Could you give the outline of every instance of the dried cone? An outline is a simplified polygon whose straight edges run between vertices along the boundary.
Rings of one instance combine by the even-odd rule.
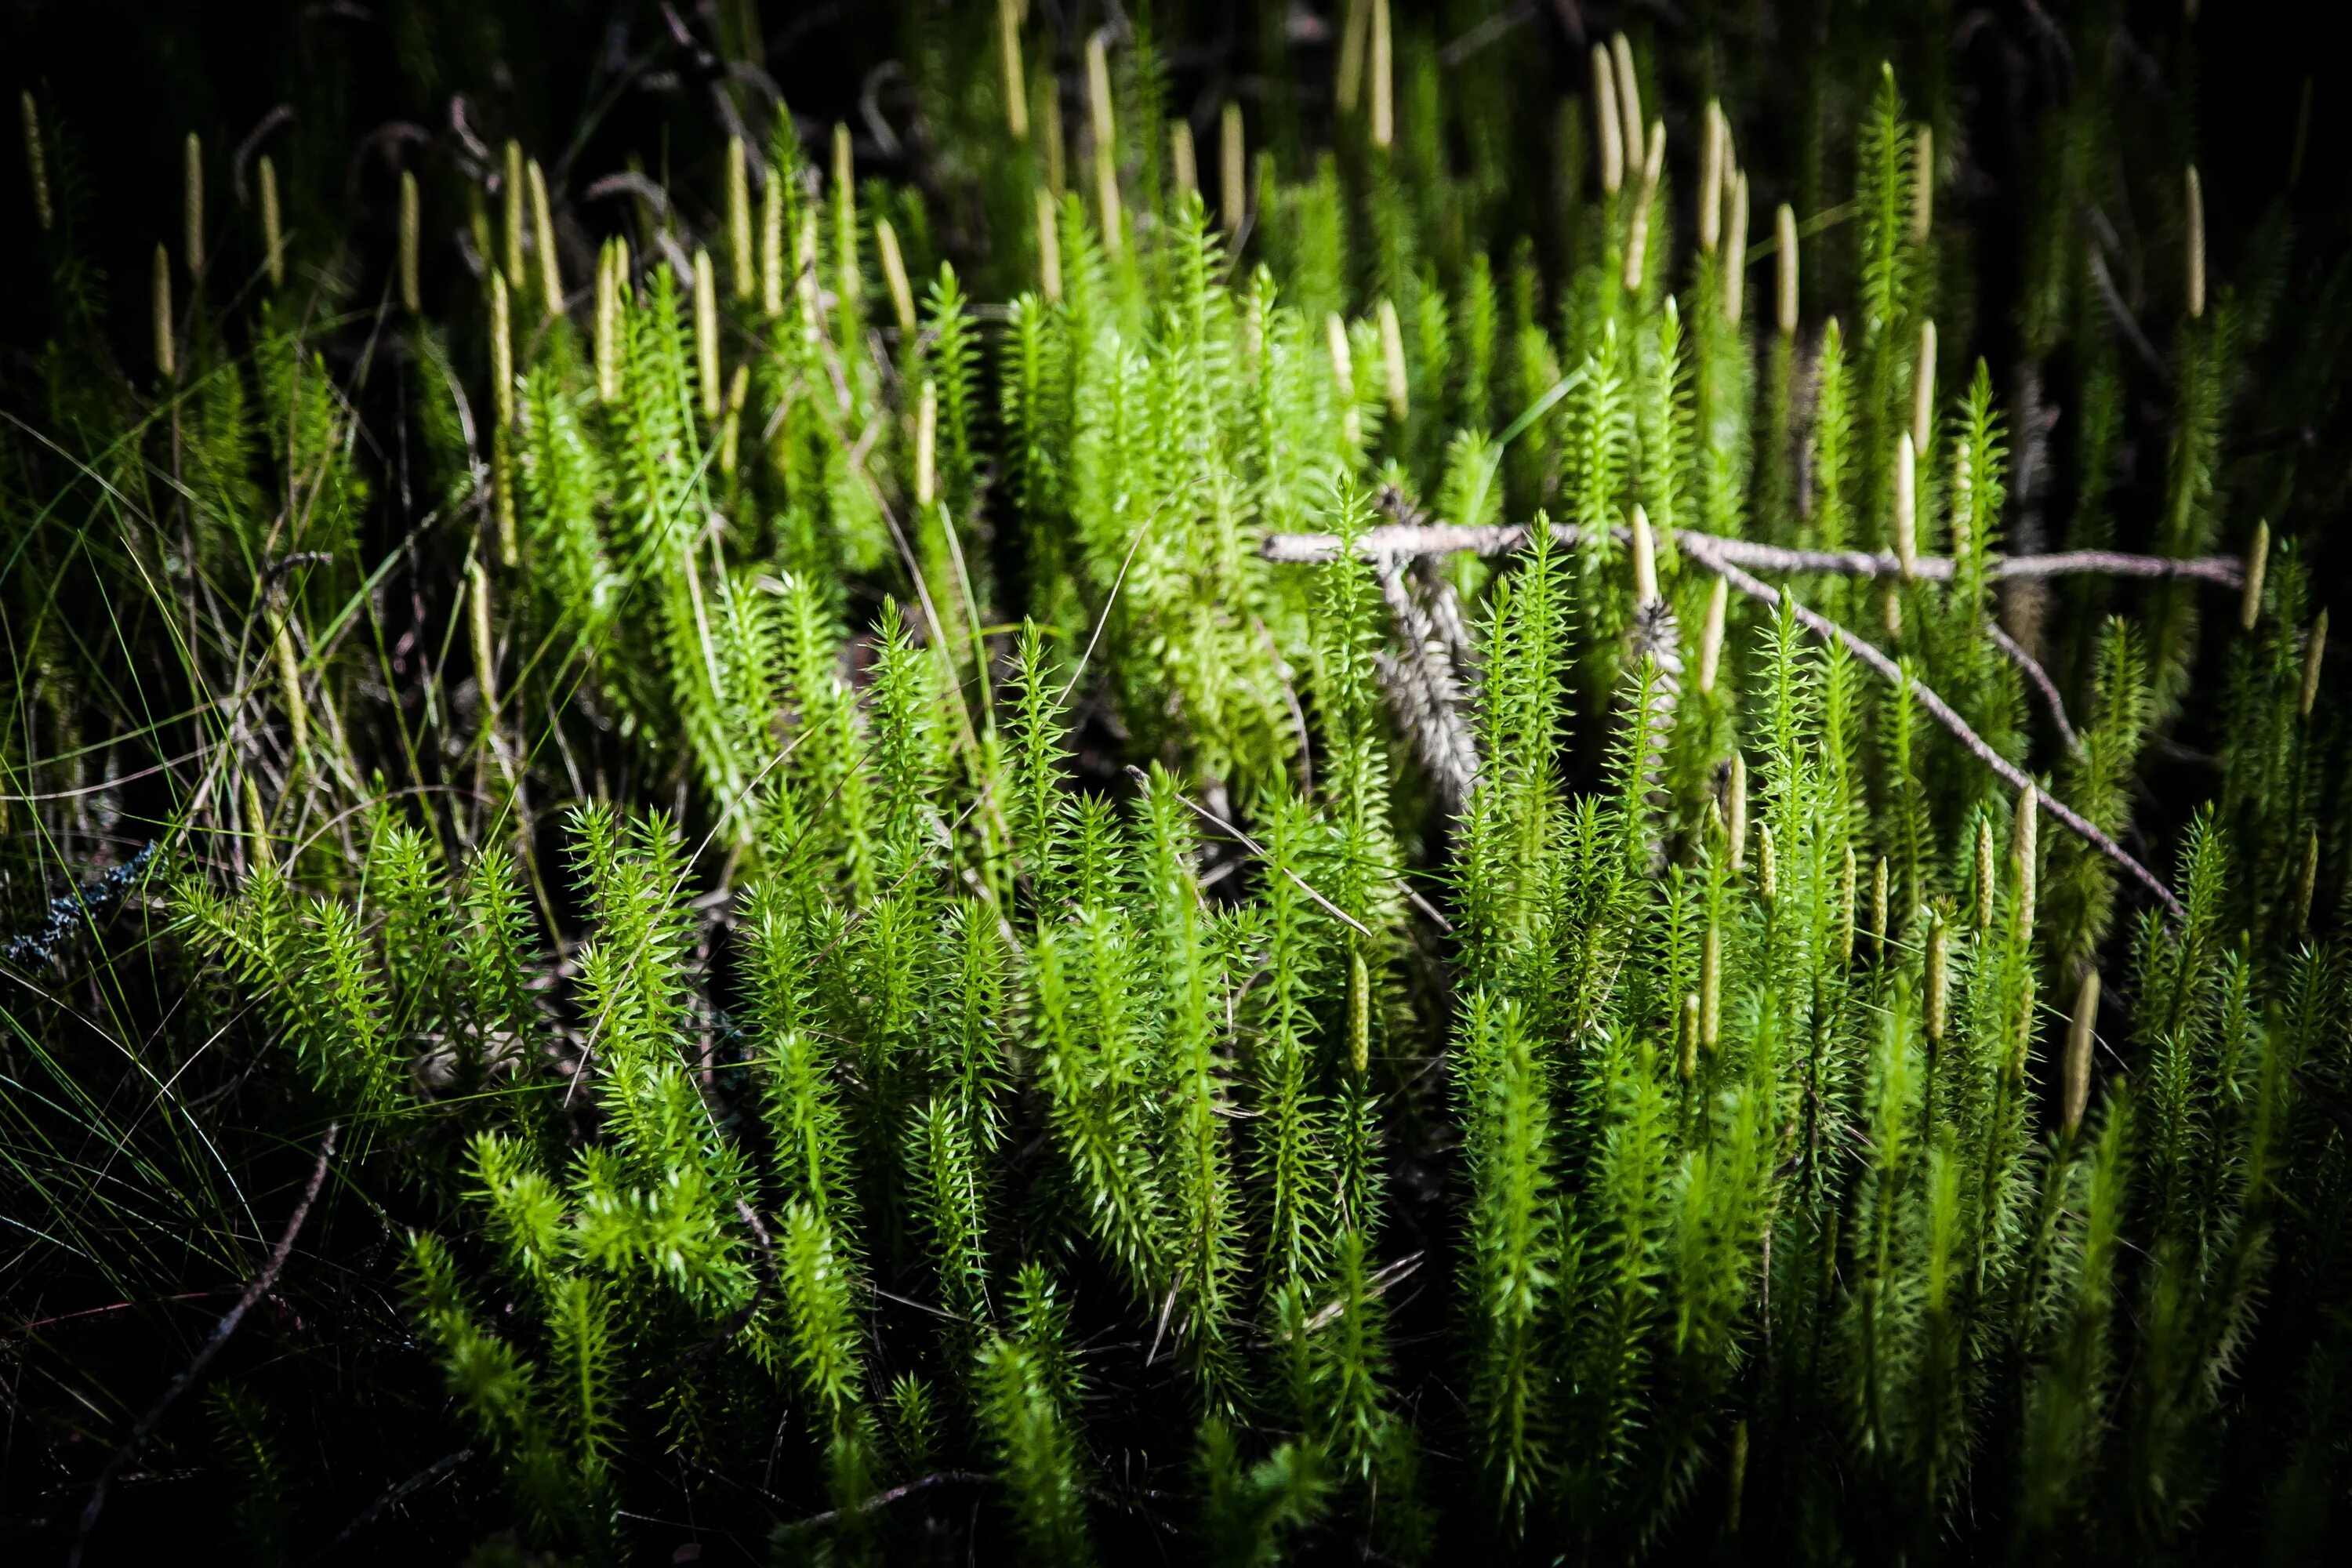
[[[525,175],[522,153],[519,142],[510,140],[506,143],[501,191],[503,226],[503,274],[510,290],[524,288]]]
[[[1702,1047],[1711,1055],[1720,1043],[1721,942],[1719,928],[1711,921],[1703,934],[1702,944],[1699,1000],[1699,1037]]]
[[[1782,338],[1794,338],[1799,323],[1800,251],[1793,208],[1784,202],[1776,213],[1778,306],[1776,324]]]
[[[1917,566],[1916,520],[1916,456],[1910,435],[1907,431],[1899,436],[1896,456],[1894,510],[1895,548],[1902,576],[1906,582],[1916,580]]]
[[[1028,130],[1025,77],[1019,32],[1022,0],[998,0],[1000,58],[1003,80],[1003,85],[1008,133],[1016,141],[1025,140]]]
[[[1650,216],[1662,171],[1664,136],[1662,121],[1650,142],[1629,224],[1621,282],[1628,293],[1639,293],[1643,280]]]
[[[404,170],[401,177],[399,232],[399,285],[403,307],[412,317],[421,314],[421,294],[419,276],[419,253],[421,242],[421,198],[415,173]]]
[[[1717,576],[1711,586],[1702,633],[1696,688],[1702,695],[1711,695],[1717,680],[1727,612],[1728,584],[1724,578]]]
[[[1877,860],[1874,868],[1872,893],[1872,930],[1874,955],[1883,958],[1890,935],[1891,907],[1891,884],[1890,867],[1887,858],[1882,856]]]
[[[2070,1137],[2079,1130],[2086,1110],[2096,1015],[2101,993],[2101,978],[2096,969],[2085,973],[2079,988],[2070,1028],[2063,1072],[2062,1123]]]
[[[877,247],[898,323],[903,335],[910,340],[918,330],[918,319],[910,283],[895,228],[887,219],[878,219],[875,226]]]
[[[1380,302],[1377,317],[1383,364],[1386,400],[1391,420],[1400,426],[1409,416],[1409,379],[1398,314],[1391,300],[1384,299]]]
[[[727,156],[728,223],[730,240],[730,280],[734,299],[746,303],[758,296],[759,277],[754,256],[747,148],[740,135],[729,139]],[[541,181],[534,186],[535,200],[544,184]]]
[[[266,153],[258,161],[261,217],[266,268],[273,288],[283,289],[285,277],[283,230],[278,187],[273,161]]]
[[[1621,31],[1611,37],[1611,56],[1615,81],[1616,105],[1622,122],[1624,161],[1628,170],[1643,166],[1648,158],[1639,85],[1627,37]]]
[[[2316,887],[2320,851],[2318,834],[2315,828],[2307,832],[2295,888],[2292,911],[2291,930],[2298,935],[2307,931]]]
[[[1368,1069],[1370,1003],[1368,966],[1360,952],[1351,952],[1349,990],[1349,1058],[1351,1071],[1360,1078]]]
[[[1925,1033],[1931,1045],[1939,1045],[1945,1037],[1948,1007],[1948,934],[1944,921],[1938,914],[1931,919],[1927,950],[1925,986],[1926,992]]]
[[[1975,924],[1979,932],[1989,931],[1992,922],[1995,906],[1994,858],[1992,832],[1990,822],[1979,819],[1974,847],[1975,868]]]
[[[467,562],[467,584],[471,641],[485,728],[491,724],[498,704],[497,675],[488,578],[478,556]]]
[[[2206,306],[2206,250],[2201,182],[2196,166],[2189,165],[2185,176],[2187,308],[2190,319],[2201,319]]]
[[[1643,507],[1637,501],[1630,512],[1631,550],[1636,608],[1643,610],[1659,600],[1654,532]]]
[[[915,499],[919,507],[929,508],[936,497],[936,447],[938,401],[936,383],[927,378],[921,384],[919,397],[916,438]]]
[[[1731,213],[1723,258],[1723,308],[1725,321],[1737,328],[1744,313],[1745,254],[1748,242],[1749,203],[1748,184],[1745,173],[1738,174],[1732,183],[1730,196]]]
[[[159,378],[167,383],[176,379],[176,347],[170,259],[167,247],[159,243],[154,249],[152,298],[154,361]]]
[[[2035,921],[2038,893],[2038,838],[2039,789],[2030,785],[2019,794],[2014,816],[2010,856],[2011,871],[2017,889],[2017,899],[2012,923],[2021,942],[2030,937]]]
[[[1726,1530],[1734,1536],[1739,1534],[1743,1503],[1745,1472],[1748,1461],[1749,1443],[1748,1422],[1744,1418],[1736,1424],[1733,1434],[1727,1478],[1727,1496],[1726,1509]],[[1835,1247],[1825,1248],[1825,1258],[1834,1261]]]
[[[32,195],[37,225],[44,233],[54,229],[55,215],[47,172],[45,153],[36,100],[28,89],[20,93],[20,111],[28,181]]]
[[[1042,189],[1035,193],[1036,226],[1040,268],[1041,290],[1047,302],[1059,302],[1063,292],[1057,220],[1053,195]]]
[[[1622,187],[1625,168],[1622,124],[1619,117],[1614,69],[1606,47],[1595,44],[1591,51],[1592,90],[1601,184],[1605,195],[1616,195]]]
[[[184,145],[184,260],[191,279],[200,281],[205,270],[205,201],[204,171],[201,140],[194,132],[187,133]]]
[[[697,362],[701,406],[705,421],[716,425],[722,408],[714,269],[707,250],[697,250],[693,259],[693,275]]]
[[[1227,234],[1239,233],[1246,214],[1246,182],[1244,126],[1239,103],[1227,101],[1221,115],[1221,217]]]
[[[493,272],[490,279],[491,313],[490,336],[491,373],[494,412],[499,425],[504,426],[513,419],[513,365],[509,292],[504,275]]]
[[[1178,118],[1170,124],[1170,153],[1172,180],[1178,198],[1198,195],[1199,188],[1195,144],[1190,123]]]
[[[1721,236],[1722,216],[1722,193],[1725,169],[1726,136],[1719,101],[1711,100],[1706,107],[1700,180],[1696,201],[1697,241],[1701,254],[1711,255],[1717,249]]]
[[[2263,589],[2270,542],[2270,531],[2266,519],[2258,522],[2249,545],[2244,566],[2244,581],[2239,614],[2242,630],[2251,631],[2258,620]]]
[[[1932,434],[1937,348],[1937,328],[1932,319],[1922,321],[1918,352],[1915,368],[1913,413],[1911,437],[1916,454],[1927,453]]]
[[[1086,52],[1087,75],[1093,138],[1093,158],[1100,228],[1106,258],[1116,264],[1123,254],[1123,220],[1117,175],[1114,108],[1108,69],[1106,36],[1099,28],[1088,37]]]
[[[1747,770],[1743,755],[1735,749],[1731,757],[1727,794],[1727,822],[1730,868],[1736,872],[1744,868],[1746,858],[1747,804],[1748,787]]]

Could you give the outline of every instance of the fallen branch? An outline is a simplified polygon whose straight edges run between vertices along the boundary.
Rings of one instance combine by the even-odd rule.
[[[1991,559],[1988,574],[1992,580],[2039,579],[2075,574],[2152,579],[2188,578],[2242,590],[2245,563],[2236,556],[2175,558],[2102,551],[2077,551]],[[1681,529],[1672,536],[1695,553],[1705,550],[1719,560],[1755,572],[1891,578],[1904,575],[1902,562],[1892,552],[1796,550]],[[1528,532],[1527,524],[1480,526],[1399,523],[1369,530],[1359,536],[1359,552],[1374,561],[1464,552],[1499,556],[1522,547]],[[1276,563],[1318,563],[1334,559],[1340,545],[1337,534],[1293,533],[1269,536],[1261,549],[1263,557]],[[1950,557],[1924,556],[1915,559],[1911,575],[1921,581],[1949,581],[1956,568]],[[1576,548],[1581,531],[1571,524],[1552,524],[1554,538],[1566,548]],[[1621,542],[1631,537],[1622,526],[1612,531]]]
[[[1932,689],[1908,676],[1895,661],[1871,643],[1758,579],[1716,552],[1711,537],[1686,533],[1677,536],[1685,553],[1749,596],[1776,608],[1785,597],[1795,617],[1818,637],[1839,645],[1890,681],[1906,682],[1916,701],[1967,749],[2015,791],[2032,790],[2042,809],[2102,852],[2150,889],[2175,918],[2185,912],[2170,889],[2110,837],[2043,788],[1990,746]]]
[[[1377,655],[1381,678],[1418,758],[1442,790],[1449,813],[1458,809],[1475,784],[1479,767],[1475,744],[1461,712],[1459,687],[1449,643],[1433,618],[1415,599],[1393,560],[1379,562],[1375,574],[1397,628],[1402,653]]]
[[[1180,793],[1175,797],[1202,819],[1227,835],[1261,860],[1271,862],[1265,847],[1231,822]],[[1303,879],[1296,871],[1283,868],[1289,880],[1323,910],[1369,940],[1376,934]],[[1443,913],[1400,874],[1394,879],[1408,901],[1431,920],[1439,929],[1451,933],[1454,927]],[[1149,776],[1130,764],[1126,771],[1139,784],[1149,786]]]
[[[1202,818],[1229,836],[1262,860],[1269,859],[1264,847],[1237,826],[1180,793],[1176,797]],[[1318,906],[1367,939],[1372,939],[1374,933],[1306,881],[1295,871],[1286,867],[1283,870],[1286,876]],[[1139,769],[1130,765],[1125,770],[1139,784],[1149,787],[1149,777]]]
[[[467,1447],[448,1454],[383,1492],[341,1530],[330,1543],[330,1550],[340,1547],[408,1497],[474,1458],[474,1450]]]
[[[2061,694],[2047,671],[2036,658],[2004,630],[1996,620],[1987,624],[1990,637],[2000,649],[2035,687],[2042,697],[2063,742],[2070,752],[2078,752],[2083,749],[2080,735],[2068,721]]]
[[[67,1561],[67,1568],[79,1568],[89,1537],[102,1511],[111,1482],[141,1448],[176,1399],[195,1383],[224,1347],[249,1310],[269,1291],[284,1265],[322,1186],[339,1137],[340,1122],[328,1127],[306,1188],[285,1229],[262,1267],[227,1313],[223,1316],[186,1369],[174,1379],[100,1471],[79,1521]]]
[[[1990,745],[1932,689],[1909,677],[1884,650],[1790,597],[1795,617],[1822,640],[1836,642],[1885,679],[1907,683],[1923,709],[2015,791],[2032,790],[2043,809],[2148,888],[2175,918],[2184,912],[2169,889],[2105,832],[2050,794]],[[1776,607],[1785,595],[1746,569],[1872,576],[1899,576],[1902,566],[1892,554],[1793,551],[1681,529],[1671,536],[1683,552],[1750,597]],[[1992,576],[2042,577],[2076,573],[2201,579],[2233,587],[2242,586],[2243,564],[2234,557],[2177,559],[2095,552],[2071,552],[1994,562]],[[1527,525],[1465,526],[1398,524],[1374,529],[1359,535],[1358,551],[1375,561],[1461,551],[1499,555],[1521,546],[1528,533]],[[1340,542],[1332,534],[1286,534],[1268,537],[1261,552],[1270,561],[1309,563],[1335,559]],[[1931,580],[1952,575],[1952,560],[1932,557],[1915,560],[1913,576]],[[1581,534],[1573,525],[1553,524],[1553,535],[1564,547],[1576,548]],[[1630,538],[1630,529],[1612,530],[1620,539]]]
[[[874,1494],[848,1509],[835,1508],[793,1521],[783,1521],[776,1527],[779,1533],[798,1532],[840,1521],[846,1516],[868,1514],[907,1497],[942,1485],[982,1485],[994,1478],[982,1472],[955,1469],[934,1472]]]

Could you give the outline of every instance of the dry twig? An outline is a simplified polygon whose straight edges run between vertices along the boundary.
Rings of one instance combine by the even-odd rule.
[[[102,1510],[112,1481],[135,1456],[177,1398],[194,1384],[224,1347],[249,1310],[269,1291],[282,1268],[322,1186],[339,1137],[340,1122],[328,1126],[304,1193],[269,1256],[232,1308],[219,1321],[187,1368],[172,1382],[100,1470],[93,1484],[67,1559],[67,1568],[79,1568],[90,1535]]]
[[[2170,889],[2109,836],[2049,793],[1988,743],[1934,689],[1913,679],[1884,650],[1790,597],[1794,616],[1817,637],[1840,645],[1885,679],[1907,683],[1923,709],[2015,791],[2032,790],[2044,810],[2143,883],[2176,918],[2183,911]],[[1904,570],[1895,555],[1790,550],[1688,531],[1676,531],[1673,540],[1683,552],[1750,597],[1777,607],[1785,595],[1748,570],[1894,577]],[[2199,579],[2234,588],[2242,587],[2244,564],[2238,557],[2168,558],[2082,551],[1995,560],[1990,574],[1996,578],[2036,578],[2072,574]],[[1358,539],[1359,551],[1377,561],[1464,551],[1500,555],[1522,545],[1528,532],[1525,525],[1465,526],[1397,524],[1368,531]],[[1272,535],[1262,549],[1268,561],[1308,563],[1332,560],[1340,545],[1335,534]],[[1916,557],[1911,565],[1915,578],[1949,580],[1955,564],[1948,557]],[[1554,524],[1554,537],[1572,550],[1580,540],[1573,525]]]
[[[2177,558],[2104,551],[2077,551],[1994,558],[1988,574],[1994,581],[2085,574],[2151,579],[2192,578],[2235,589],[2243,587],[2245,562],[2238,556]],[[1705,551],[1719,560],[1754,572],[1885,578],[1903,576],[1903,563],[1894,552],[1798,550],[1682,530],[1671,536],[1693,554]],[[1524,545],[1527,525],[1396,524],[1368,530],[1359,537],[1359,551],[1373,561],[1469,551],[1483,555],[1505,554]],[[1288,563],[1319,563],[1332,559],[1339,547],[1337,534],[1291,533],[1268,537],[1261,552],[1267,561]],[[1910,575],[1921,581],[1949,581],[1956,566],[1949,557],[1918,556]],[[1564,547],[1575,548],[1580,533],[1573,524],[1553,524],[1553,535]],[[1622,539],[1630,538],[1629,530],[1612,531]]]

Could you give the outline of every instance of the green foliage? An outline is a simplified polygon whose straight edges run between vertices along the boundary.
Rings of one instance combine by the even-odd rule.
[[[2342,1523],[2347,1423],[2343,709],[2324,664],[2319,483],[2247,431],[2339,458],[2334,291],[2293,374],[2265,385],[2283,291],[2334,274],[2279,217],[2147,381],[2143,237],[2116,214],[2187,123],[2105,79],[2021,140],[2038,175],[2018,301],[1973,210],[1921,229],[1920,138],[1969,100],[1954,60],[1921,63],[1914,27],[1842,9],[1795,89],[1718,15],[1627,56],[1669,146],[1649,212],[1590,184],[1589,103],[1530,138],[1543,54],[1396,12],[1391,37],[1325,63],[1389,61],[1397,137],[1375,137],[1367,79],[1336,85],[1328,149],[1277,18],[1248,57],[1253,209],[1229,214],[1182,16],[1141,10],[1106,34],[1120,225],[1106,230],[1094,128],[1049,149],[1043,106],[1093,118],[1086,76],[1019,7],[910,8],[834,173],[766,83],[755,7],[680,20],[725,127],[772,123],[751,192],[754,258],[704,322],[692,252],[732,243],[719,139],[681,122],[654,183],[564,189],[602,140],[550,139],[556,280],[578,236],[604,241],[588,304],[513,279],[503,345],[478,282],[428,240],[433,310],[373,345],[373,230],[307,237],[285,281],[184,296],[173,374],[115,365],[71,140],[52,131],[56,211],[38,245],[48,338],[0,449],[14,719],[0,742],[9,1005],[0,1142],[26,1394],[53,1491],[151,1398],[144,1359],[72,1348],[117,1312],[183,1345],[174,1310],[255,1278],[326,1126],[339,1152],[228,1375],[152,1438],[154,1474],[226,1478],[213,1506],[255,1561],[337,1554],[327,1505],[392,1497],[352,1526],[593,1561],[645,1557],[682,1516],[796,1560],[1202,1558],[1564,1561],[2281,1556]],[[1804,219],[1804,300],[1841,313],[1756,341],[1768,263],[1683,240],[1689,106],[1654,100],[1706,79],[1748,141],[1759,212],[1851,155],[1853,200]],[[501,265],[485,188],[425,166],[428,225]],[[2202,561],[2050,584],[2041,538]],[[2241,622],[2204,604],[2256,515],[2280,541]],[[1913,345],[1940,300],[1950,363],[1990,353],[1941,405],[1915,404]],[[1893,559],[1895,451],[1923,420],[1912,562]],[[446,94],[474,69],[418,28],[402,68]],[[925,290],[897,306],[874,225],[885,216]],[[2070,21],[2083,58],[2169,58]],[[1978,298],[2018,307],[2022,348],[1968,320]],[[1011,128],[1000,26],[1034,81]],[[2014,767],[2066,808],[2017,815]],[[2128,871],[2178,855],[2163,900]]]

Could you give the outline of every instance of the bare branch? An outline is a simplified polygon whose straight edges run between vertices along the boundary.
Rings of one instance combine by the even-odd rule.
[[[2243,587],[2244,562],[2237,556],[2175,558],[2102,551],[2077,551],[1992,559],[1988,574],[1994,580],[2039,579],[2075,574],[2149,579],[2189,578],[2234,589]],[[1754,572],[1888,578],[1902,575],[1902,564],[1893,552],[1797,550],[1682,530],[1672,536],[1690,550]],[[1528,531],[1526,525],[1393,524],[1370,530],[1360,536],[1359,552],[1374,560],[1469,552],[1484,555],[1506,554],[1523,546]],[[1261,549],[1265,559],[1278,563],[1316,563],[1332,560],[1339,546],[1336,534],[1293,533],[1270,536]],[[1923,555],[1915,561],[1912,575],[1923,581],[1949,581],[1956,571],[1952,558]],[[1580,531],[1570,524],[1553,524],[1553,537],[1569,549],[1577,546]],[[1612,531],[1621,540],[1630,537],[1627,529]]]
[[[1458,684],[1449,644],[1431,616],[1417,603],[1392,558],[1377,563],[1376,576],[1396,625],[1400,653],[1378,655],[1380,675],[1419,760],[1443,791],[1449,812],[1458,808],[1475,783],[1479,768],[1475,744],[1461,712]]]
[[[167,1387],[100,1471],[81,1516],[67,1561],[68,1568],[78,1568],[104,1505],[112,1481],[141,1448],[176,1399],[195,1383],[234,1333],[245,1315],[270,1289],[282,1268],[322,1186],[340,1133],[340,1122],[328,1125],[310,1180],[283,1233],[262,1267],[227,1313],[221,1318],[189,1365]]]
[[[373,1523],[379,1518],[410,1496],[474,1458],[474,1449],[467,1447],[446,1455],[383,1492],[340,1531],[330,1543],[330,1549],[338,1548]]]
[[[2044,810],[2133,875],[2177,918],[2183,910],[2169,889],[2105,832],[2042,787],[1990,745],[1932,689],[1911,678],[1884,650],[1790,597],[1793,615],[1816,636],[1840,645],[1887,680],[1907,682],[1922,708],[2016,792],[2032,789]],[[1825,573],[1874,577],[1898,575],[1901,567],[1892,554],[1793,551],[1685,530],[1672,535],[1680,551],[1750,597],[1777,607],[1784,595],[1746,570]],[[2084,572],[2147,577],[2189,577],[2234,587],[2242,585],[2243,563],[2231,556],[2178,560],[2096,551],[1996,560],[1991,575],[2032,578]],[[1371,530],[1360,536],[1358,550],[1375,561],[1467,550],[1485,554],[1506,553],[1525,542],[1525,526],[1398,525]],[[1339,540],[1330,534],[1289,534],[1268,537],[1262,553],[1273,562],[1316,563],[1335,558]],[[1954,563],[1948,557],[1916,559],[1913,575],[1931,580],[1950,578]],[[1554,524],[1553,534],[1565,547],[1576,548],[1580,534],[1572,525]]]
[[[1226,833],[1260,859],[1267,858],[1265,847],[1237,826],[1180,793],[1176,797],[1207,822]],[[1286,876],[1313,901],[1326,911],[1367,939],[1372,938],[1374,933],[1287,868],[1283,868]],[[1126,771],[1139,784],[1148,786],[1149,779],[1140,769],[1129,765]]]
[[[1988,629],[1994,643],[2034,686],[2044,700],[2053,722],[2069,752],[2078,752],[2083,748],[2079,732],[2070,724],[2059,690],[2044,668],[1995,621],[1988,623]]]
[[[2170,889],[2105,832],[2042,787],[1982,739],[1936,691],[1911,678],[1885,651],[1787,595],[1794,616],[1819,637],[1837,643],[1888,680],[1907,683],[1918,704],[2015,791],[2032,790],[2045,811],[2112,859],[2150,889],[2177,919],[2184,912]],[[1685,533],[1679,536],[1685,552],[1748,595],[1777,607],[1785,595],[1715,552],[1710,537]]]

